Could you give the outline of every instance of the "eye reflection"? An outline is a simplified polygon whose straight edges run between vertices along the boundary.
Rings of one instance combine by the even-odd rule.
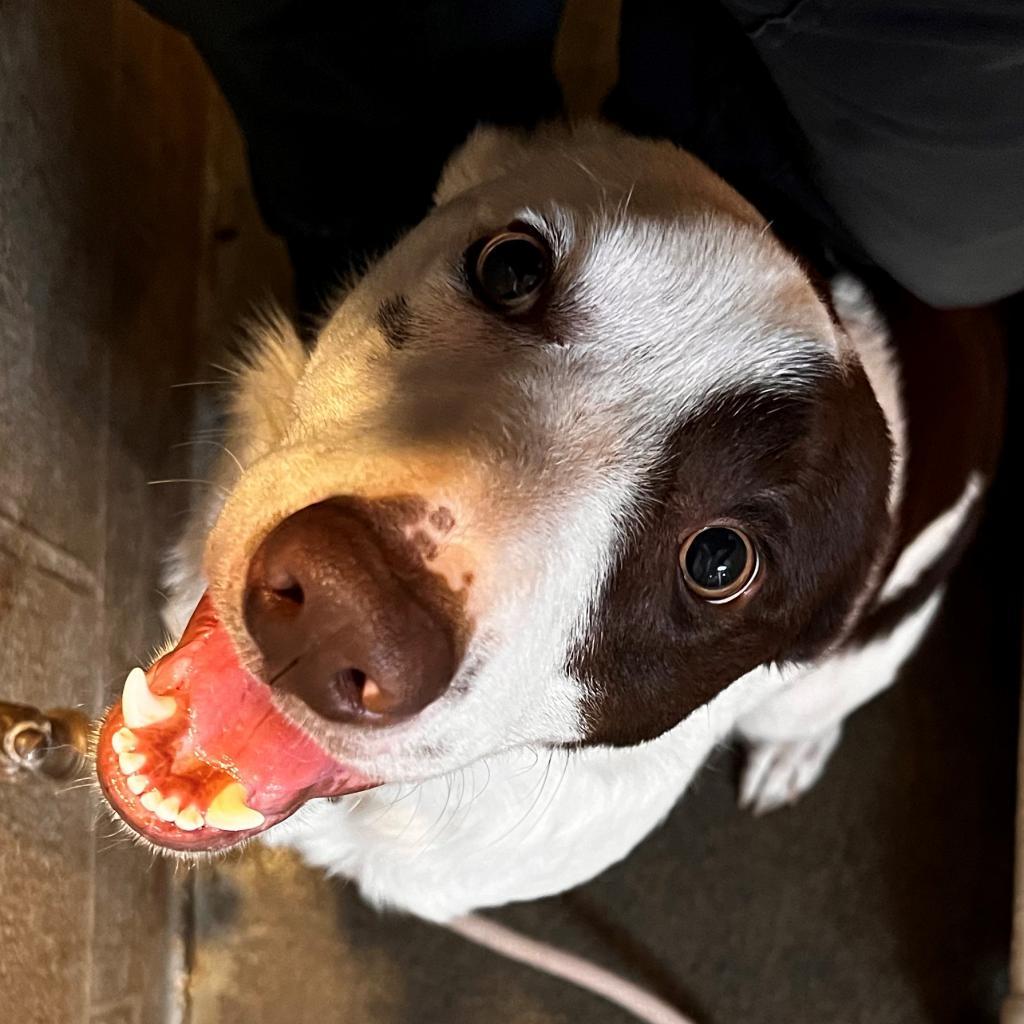
[[[753,582],[759,567],[757,551],[747,535],[739,529],[724,525],[710,525],[690,535],[681,548],[679,562],[685,584],[695,596],[710,603],[724,603],[738,596]]]

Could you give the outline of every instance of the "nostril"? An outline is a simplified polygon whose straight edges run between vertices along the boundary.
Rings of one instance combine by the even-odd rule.
[[[347,668],[338,672],[336,676],[336,685],[348,692],[356,692],[361,693],[367,679],[366,673],[356,668]]]
[[[362,670],[354,667],[347,667],[334,674],[333,684],[336,695],[344,705],[357,712],[371,715],[384,715],[394,710],[395,702],[377,682]]]
[[[363,696],[368,680],[366,673],[356,667],[348,667],[336,672],[332,681],[334,690],[342,705],[357,711],[364,711]]]
[[[303,588],[296,581],[290,585],[281,587],[270,587],[269,590],[278,600],[300,607],[305,603],[305,594]]]
[[[305,602],[305,594],[304,589],[300,581],[295,575],[282,565],[274,565],[272,559],[270,565],[264,563],[261,567],[263,579],[258,581],[258,586],[265,591],[267,595],[300,606]]]

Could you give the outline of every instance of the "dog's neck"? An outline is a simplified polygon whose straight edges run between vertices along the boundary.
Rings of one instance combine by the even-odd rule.
[[[553,895],[590,878],[626,856],[668,814],[712,749],[729,735],[737,718],[787,682],[790,673],[762,666],[748,674],[661,737],[634,747],[515,749],[484,759],[456,772],[416,784],[394,784],[336,801],[316,801],[264,838],[269,844],[295,846],[309,863],[358,878],[362,893],[377,905],[398,907],[429,919],[444,920],[481,907]]]
[[[863,285],[853,277],[842,275],[831,283],[831,295],[833,306],[862,365],[884,415],[893,445],[892,475],[888,502],[891,515],[897,514],[903,495],[907,449],[907,435],[905,409],[901,391],[901,375],[896,355],[892,347],[888,330]]]

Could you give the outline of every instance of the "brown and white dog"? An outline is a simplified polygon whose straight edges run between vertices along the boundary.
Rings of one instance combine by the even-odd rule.
[[[168,625],[177,634],[206,590],[239,659],[270,684],[272,710],[350,774],[332,790],[285,781],[288,753],[259,738],[263,793],[276,786],[282,814],[259,814],[244,776],[231,813],[160,796],[149,800],[170,832],[152,828],[117,781],[117,760],[101,761],[101,778],[123,818],[158,845],[202,851],[254,834],[298,848],[310,862],[354,879],[368,899],[435,919],[568,889],[625,856],[669,812],[715,744],[736,733],[750,744],[740,801],[762,811],[791,801],[818,779],[848,713],[890,684],[934,618],[952,562],[970,535],[999,444],[1002,380],[994,348],[951,333],[902,348],[892,342],[859,284],[843,278],[823,297],[755,210],[697,160],[675,147],[595,125],[531,135],[482,128],[451,161],[436,192],[436,209],[342,296],[309,354],[284,320],[261,327],[251,362],[240,372],[218,491],[173,554]],[[146,757],[128,729],[117,742],[130,792],[146,798]],[[202,702],[194,704],[190,728],[202,732]],[[178,757],[163,777],[194,771]]]

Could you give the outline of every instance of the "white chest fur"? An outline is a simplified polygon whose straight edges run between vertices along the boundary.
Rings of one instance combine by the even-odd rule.
[[[377,905],[398,907],[429,919],[444,920],[478,908],[554,894],[580,884],[626,856],[669,812],[713,747],[727,735],[740,715],[786,683],[779,671],[758,668],[659,739],[636,747],[546,751],[514,750],[479,761],[458,772],[415,785],[391,785],[335,801],[315,801],[265,837],[270,844],[295,846],[309,863],[354,880],[366,898]]]

